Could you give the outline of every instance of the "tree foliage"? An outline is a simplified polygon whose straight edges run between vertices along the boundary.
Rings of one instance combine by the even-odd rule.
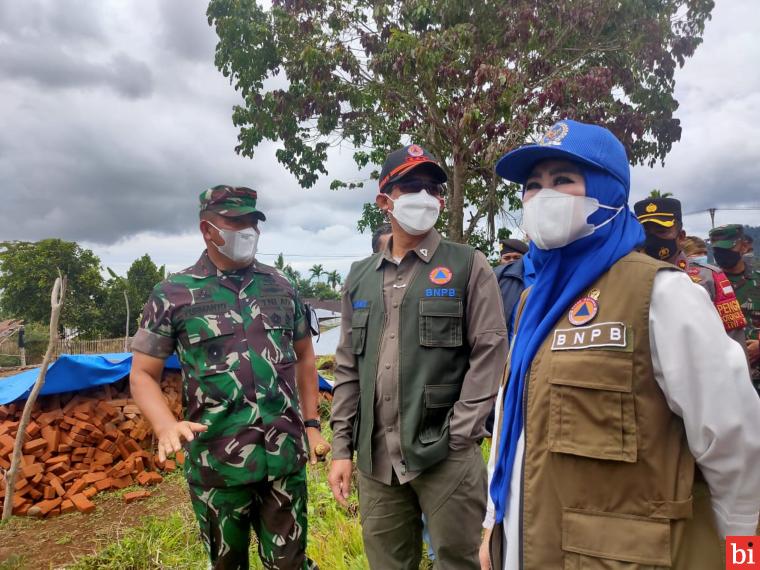
[[[275,267],[281,270],[289,279],[293,283],[302,299],[313,298],[325,300],[336,299],[340,299],[340,293],[336,290],[338,285],[342,279],[338,271],[326,272],[322,264],[316,264],[309,269],[310,277],[303,277],[300,272],[296,270],[289,264],[287,264],[282,253],[280,253],[275,262]],[[320,282],[319,279],[322,275],[326,276],[327,283]]]
[[[100,332],[104,335],[110,337],[117,337],[125,334],[125,326],[127,314],[127,301],[123,295],[126,291],[129,307],[129,332],[130,336],[135,334],[141,318],[142,310],[154,286],[165,278],[165,268],[156,266],[147,253],[133,262],[127,272],[126,277],[119,276],[108,267],[109,278],[104,284],[104,297],[103,308],[100,320]]]
[[[47,327],[50,308],[50,291],[59,270],[67,276],[67,291],[61,319],[61,326],[85,338],[98,336],[117,337],[124,335],[126,318],[125,290],[129,299],[130,313],[130,336],[136,332],[142,309],[153,287],[164,278],[164,267],[157,267],[147,254],[133,262],[125,277],[119,276],[109,268],[110,279],[105,280],[101,272],[101,260],[90,250],[82,248],[78,244],[57,239],[49,239],[36,242],[6,242],[0,244],[0,314],[26,320],[28,330],[34,330],[35,323]]]
[[[277,159],[308,189],[326,172],[328,146],[345,141],[354,147],[356,166],[381,165],[386,154],[406,141],[419,142],[444,161],[449,179],[447,237],[463,242],[473,236],[484,218],[489,239],[494,235],[494,218],[517,191],[496,177],[493,168],[498,156],[536,136],[557,119],[568,118],[606,125],[624,142],[632,162],[652,164],[664,158],[682,132],[675,116],[674,73],[696,49],[713,6],[713,0],[570,0],[552,3],[527,0],[462,2],[457,0],[273,0],[270,9],[259,6],[255,0],[211,0],[207,14],[219,37],[215,64],[242,95],[244,103],[234,108],[232,119],[239,131],[237,151],[250,158],[263,140],[278,141]],[[332,188],[361,186],[361,182],[333,181]]]
[[[0,301],[4,313],[31,322],[46,323],[50,315],[50,292],[59,270],[67,277],[67,289],[61,319],[62,326],[87,335],[98,330],[99,307],[102,300],[102,278],[100,274],[100,259],[90,250],[81,248],[78,244],[57,239],[47,239],[37,242],[7,242],[0,244],[0,287],[2,294]]]
[[[654,189],[650,192],[649,197],[652,198],[668,198],[673,196],[674,195],[670,192],[663,192],[658,189]]]

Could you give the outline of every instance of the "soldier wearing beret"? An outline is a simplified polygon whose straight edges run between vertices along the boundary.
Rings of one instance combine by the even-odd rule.
[[[673,198],[648,198],[634,204],[634,211],[646,234],[644,250],[650,257],[673,264],[688,274],[692,281],[702,286],[707,292],[716,308],[728,335],[744,347],[746,342],[744,329],[746,322],[735,293],[727,277],[720,268],[707,264],[706,260],[689,258],[684,251],[686,237],[682,222],[681,202]]]
[[[247,569],[251,526],[257,534],[260,558],[266,569],[296,569],[317,567],[306,557],[307,512],[306,461],[316,462],[315,448],[327,445],[320,435],[317,408],[318,385],[314,354],[305,309],[292,283],[280,272],[255,260],[260,224],[267,218],[256,208],[256,191],[244,187],[216,186],[200,195],[200,230],[207,247],[195,265],[172,275],[156,286],[144,309],[142,322],[133,342],[134,356],[130,380],[133,397],[157,434],[159,460],[186,447],[185,473],[193,506],[213,569]],[[175,420],[158,388],[165,360],[176,350],[182,365],[185,421]]]
[[[746,254],[751,251],[752,243],[745,235],[742,226],[737,224],[731,224],[715,228],[710,231],[709,236],[716,262],[725,272],[735,291],[746,321],[747,347],[754,385],[760,392],[760,343],[759,339],[760,329],[760,271],[752,269],[746,260]]]

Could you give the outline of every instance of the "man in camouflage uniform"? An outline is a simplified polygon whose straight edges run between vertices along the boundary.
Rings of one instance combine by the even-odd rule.
[[[728,335],[745,348],[745,320],[735,294],[727,277],[720,268],[708,264],[700,259],[688,258],[684,251],[686,236],[682,223],[681,202],[673,198],[649,198],[638,202],[634,206],[634,211],[646,234],[645,251],[650,257],[673,264],[685,271],[694,282],[702,286],[707,292],[716,308]]]
[[[735,291],[746,320],[747,349],[749,357],[753,383],[760,394],[760,271],[751,269],[744,256],[751,250],[751,241],[747,240],[741,225],[737,224],[731,224],[711,229],[709,236],[716,262],[725,272]]]
[[[214,569],[247,568],[251,526],[258,536],[260,558],[267,569],[316,568],[306,557],[307,510],[306,461],[316,462],[316,446],[328,446],[320,435],[317,408],[318,387],[315,360],[306,314],[294,287],[280,271],[254,260],[260,222],[266,219],[256,208],[256,191],[241,187],[217,186],[200,195],[200,229],[207,247],[195,265],[175,274],[156,286],[144,309],[142,323],[133,343],[134,357],[131,376],[132,395],[159,437],[159,460],[181,449],[184,438],[186,451],[185,473],[201,533]],[[176,350],[181,361],[184,383],[185,421],[177,422],[170,412],[158,387],[165,359]]]

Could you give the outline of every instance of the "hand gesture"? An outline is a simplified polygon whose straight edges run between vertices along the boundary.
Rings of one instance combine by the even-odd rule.
[[[351,489],[351,479],[353,467],[351,459],[333,459],[328,477],[328,482],[335,498],[342,506],[347,507],[348,505],[347,500],[350,495]]]
[[[171,424],[157,433],[158,439],[158,457],[160,462],[164,462],[168,456],[181,450],[182,448],[182,439],[188,442],[193,441],[195,437],[193,433],[198,433],[207,431],[208,427],[202,424],[185,421],[179,421]]]
[[[331,447],[327,441],[323,437],[320,431],[315,428],[306,428],[306,432],[309,444],[310,456],[310,464],[314,465],[319,461],[324,461],[328,452],[330,451]]]

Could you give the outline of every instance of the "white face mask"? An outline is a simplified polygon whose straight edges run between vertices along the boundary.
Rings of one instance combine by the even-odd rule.
[[[438,219],[440,212],[440,203],[438,199],[432,196],[425,189],[415,193],[405,194],[394,200],[387,196],[394,203],[394,208],[390,213],[396,220],[404,231],[411,235],[421,235],[429,231],[434,226]]]
[[[238,231],[222,229],[217,227],[213,223],[207,222],[212,226],[218,230],[225,243],[220,246],[211,242],[222,255],[237,263],[251,263],[254,259],[257,249],[257,245],[259,237],[259,232],[252,228],[246,228]]]
[[[560,192],[553,189],[541,189],[531,199],[524,203],[523,210],[523,229],[537,247],[543,250],[547,250],[559,248],[591,234],[614,219],[623,207],[612,207],[600,204],[597,199],[584,196],[576,196]],[[615,215],[599,225],[595,226],[587,222],[588,217],[600,208],[616,211]]]
[[[702,264],[706,264],[708,261],[708,256],[706,255],[701,255],[699,256],[693,256],[689,258],[691,262]]]

